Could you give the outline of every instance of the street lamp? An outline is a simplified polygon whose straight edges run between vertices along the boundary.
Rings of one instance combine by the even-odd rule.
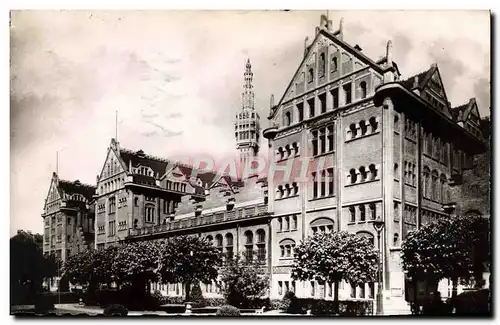
[[[384,221],[379,217],[373,222],[373,226],[377,233],[377,237],[379,252],[379,259],[377,276],[377,280],[378,284],[377,283],[376,305],[376,315],[383,315],[383,311],[382,282],[382,260],[381,237],[381,233],[384,227]]]

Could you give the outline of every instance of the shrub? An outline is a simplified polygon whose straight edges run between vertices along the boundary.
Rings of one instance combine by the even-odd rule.
[[[59,290],[62,292],[68,292],[69,290],[69,281],[68,277],[63,275],[60,280],[59,283]]]
[[[313,315],[334,315],[336,310],[335,305],[335,301],[306,298],[295,298],[295,304],[290,312],[291,313],[305,314],[307,310],[311,310]],[[338,310],[340,315],[351,316],[357,316],[372,315],[373,311],[373,301],[368,300],[362,301],[347,300],[347,301],[338,301],[339,306]]]
[[[281,307],[288,313],[295,313],[298,311],[298,307],[297,298],[295,295],[295,293],[291,291],[287,291],[282,300],[282,305]]]
[[[471,291],[467,291],[462,293],[456,297],[455,304],[456,310],[456,314],[463,315],[491,315],[491,304],[490,289],[483,289],[481,290]]]
[[[220,307],[216,314],[216,316],[240,316],[240,311],[236,307],[228,305],[227,305]]]
[[[122,305],[117,304],[113,304],[108,306],[104,309],[104,316],[127,316],[128,312],[128,310]]]
[[[194,285],[193,286],[191,290],[190,299],[194,306],[198,307],[202,307],[206,306],[206,303],[201,290],[199,283],[198,283]]]
[[[206,306],[209,307],[219,307],[223,306],[227,304],[225,299],[223,298],[204,298]]]

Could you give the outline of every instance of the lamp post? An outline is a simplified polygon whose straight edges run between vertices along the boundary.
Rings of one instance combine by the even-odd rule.
[[[384,226],[384,221],[379,218],[373,222],[373,226],[377,233],[377,237],[379,252],[379,258],[377,275],[377,279],[378,285],[377,283],[376,304],[376,315],[383,315],[383,307],[382,284],[382,260],[381,237],[381,233]]]

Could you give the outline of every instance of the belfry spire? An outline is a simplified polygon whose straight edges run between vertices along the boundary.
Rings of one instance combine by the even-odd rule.
[[[250,59],[247,59],[245,71],[244,76],[244,91],[242,95],[242,109],[249,109],[253,110],[254,108],[254,100],[253,83],[252,85],[253,77],[253,73],[251,69],[251,64]]]

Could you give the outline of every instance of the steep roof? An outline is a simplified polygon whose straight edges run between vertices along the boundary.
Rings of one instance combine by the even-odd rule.
[[[435,69],[436,68],[432,67],[428,69],[410,77],[404,80],[400,81],[401,86],[402,85],[409,90],[417,89],[421,89],[428,79],[431,76]]]
[[[92,200],[93,195],[94,195],[96,190],[96,186],[81,183],[79,180],[74,181],[60,180],[59,179],[58,185],[59,183],[59,188],[63,193],[67,195],[80,194],[85,197],[88,201]]]
[[[143,150],[135,151],[124,149],[120,149],[120,156],[126,164],[127,169],[131,161],[132,167],[144,166],[149,167],[154,171],[155,175],[160,175],[160,176],[164,174],[169,163],[169,161],[165,159],[149,155],[144,154]]]
[[[468,103],[461,105],[450,109],[452,116],[453,120],[456,122],[460,122],[465,120],[465,112],[467,109],[469,105],[469,103]]]

